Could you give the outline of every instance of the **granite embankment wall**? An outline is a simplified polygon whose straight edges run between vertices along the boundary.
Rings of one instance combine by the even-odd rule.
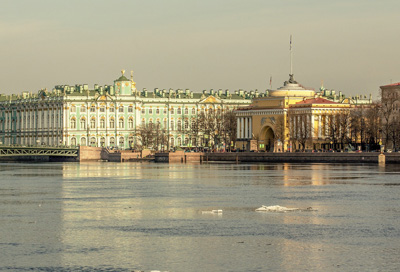
[[[379,157],[380,153],[258,153],[250,152],[228,153],[180,153],[174,152],[172,153],[157,153],[155,157],[155,162],[237,162],[247,162],[251,163],[264,162],[281,162],[304,163],[310,162],[311,163],[379,163]],[[386,153],[384,158],[387,164],[390,163],[400,163],[400,153]]]

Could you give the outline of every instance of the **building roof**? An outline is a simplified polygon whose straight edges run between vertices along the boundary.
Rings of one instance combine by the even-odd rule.
[[[123,74],[121,77],[114,81],[129,81],[131,80],[127,79]]]
[[[306,99],[302,101],[295,103],[298,104],[340,104],[340,103],[329,100],[323,98],[317,97],[319,98]]]
[[[386,85],[380,86],[381,88],[384,87],[389,87],[400,86],[400,82],[396,83]]]

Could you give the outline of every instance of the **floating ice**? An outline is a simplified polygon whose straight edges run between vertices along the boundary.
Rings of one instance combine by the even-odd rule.
[[[221,209],[217,209],[219,210],[204,211],[202,211],[202,214],[222,214],[223,212],[223,210]]]
[[[271,206],[266,206],[262,205],[262,207],[256,209],[255,211],[272,212],[282,212],[299,211],[311,211],[313,210],[312,207],[309,207],[305,209],[295,208],[289,208],[277,205]]]

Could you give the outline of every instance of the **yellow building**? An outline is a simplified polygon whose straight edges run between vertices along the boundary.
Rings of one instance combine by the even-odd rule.
[[[237,141],[236,148],[244,150],[251,150],[272,151],[279,152],[312,149],[329,149],[336,145],[331,139],[337,139],[337,137],[330,137],[331,132],[335,130],[340,130],[340,125],[349,125],[347,119],[343,116],[349,116],[350,104],[334,102],[317,96],[314,90],[306,88],[294,80],[292,73],[287,81],[285,81],[283,86],[274,91],[270,91],[268,97],[255,98],[250,106],[245,108],[241,108],[236,111],[237,121]]]

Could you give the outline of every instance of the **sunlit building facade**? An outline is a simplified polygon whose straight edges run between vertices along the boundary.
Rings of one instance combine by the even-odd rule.
[[[276,90],[271,90],[267,96],[254,99],[252,104],[248,107],[240,108],[236,111],[237,121],[237,148],[245,150],[273,151],[278,152],[293,151],[301,149],[313,149],[328,148],[332,141],[329,137],[329,127],[333,119],[339,113],[349,112],[352,106],[347,100],[342,98],[341,103],[330,100],[311,89],[306,88],[294,80],[291,74],[289,80],[284,82],[284,85]]]
[[[168,132],[169,146],[186,146],[199,143],[190,143],[190,139],[183,131],[190,128],[192,120],[201,112],[222,112],[249,105],[254,97],[260,96],[257,91],[248,92],[240,90],[232,93],[226,90],[195,92],[188,90],[163,90],[155,89],[152,93],[146,90],[138,91],[133,80],[125,77],[123,72],[121,77],[115,80],[113,85],[102,86],[94,85],[94,89],[89,89],[88,85],[77,85],[73,86],[61,85],[57,86],[51,91],[41,90],[36,94],[25,92],[19,95],[0,95],[0,143],[8,145],[60,145],[75,146],[80,145],[101,147],[106,146],[124,148],[131,148],[138,138],[138,130],[141,125],[151,123],[158,124]]]

